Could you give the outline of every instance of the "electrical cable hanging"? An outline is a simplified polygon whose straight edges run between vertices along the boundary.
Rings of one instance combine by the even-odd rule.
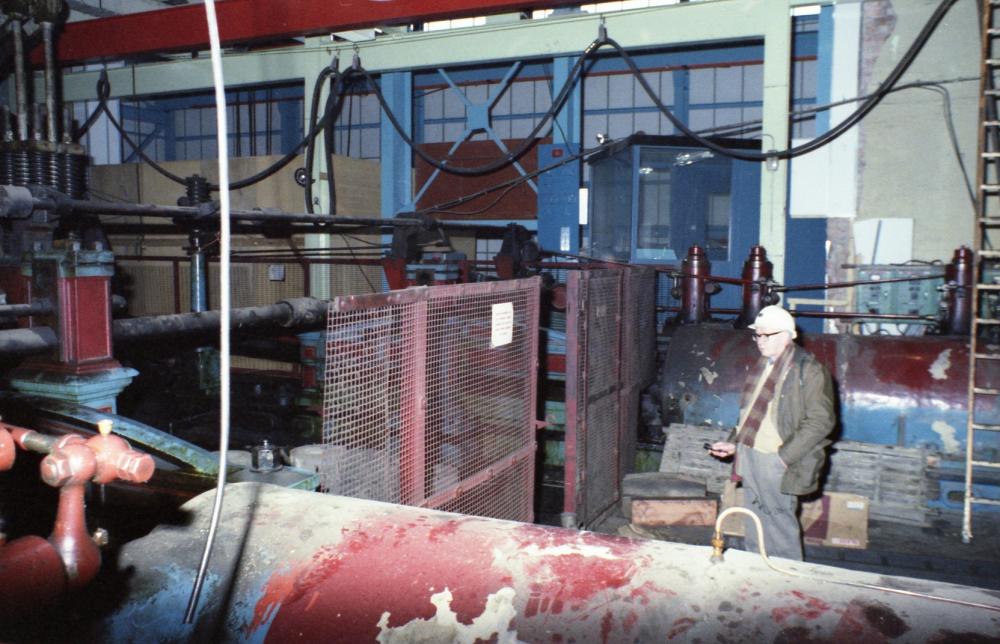
[[[759,162],[771,159],[790,159],[815,150],[835,140],[865,117],[890,92],[915,59],[944,17],[957,0],[942,0],[900,61],[875,92],[854,112],[827,132],[803,144],[782,151],[750,152],[731,149],[717,143],[692,130],[667,107],[648,83],[632,58],[620,44],[608,37],[602,23],[599,37],[588,45],[572,69],[560,93],[535,127],[514,150],[489,163],[472,168],[451,166],[445,161],[435,159],[419,148],[391,111],[376,81],[366,69],[359,70],[368,80],[386,116],[404,142],[424,161],[441,170],[452,174],[473,176],[493,172],[520,158],[534,142],[537,135],[549,120],[559,111],[582,72],[584,63],[606,45],[612,47],[622,59],[653,103],[678,130],[701,145],[722,155],[740,160]]]
[[[957,0],[942,0],[906,53],[875,93],[854,112],[845,119],[823,134],[803,144],[780,151],[773,150],[760,153],[740,151],[727,148],[697,134],[667,108],[652,89],[631,57],[619,43],[608,37],[607,42],[617,51],[648,96],[677,129],[703,146],[722,155],[741,160],[752,161],[765,161],[769,159],[791,159],[815,150],[838,138],[861,120],[880,103],[910,66],[944,17]]]
[[[227,475],[227,456],[229,448],[230,398],[230,225],[230,202],[229,198],[226,102],[220,41],[214,0],[204,0],[211,46],[211,55],[216,109],[218,156],[220,184],[220,358],[220,413],[219,454],[216,493],[208,532],[203,553],[184,617],[183,624],[193,624],[221,516]]]

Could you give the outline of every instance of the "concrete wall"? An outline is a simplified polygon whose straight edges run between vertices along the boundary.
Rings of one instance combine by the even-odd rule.
[[[912,89],[891,93],[861,124],[858,179],[859,196],[857,220],[885,217],[913,218],[913,258],[925,260],[949,260],[955,247],[972,244],[974,231],[973,210],[948,132],[942,95],[927,89]],[[870,93],[892,71],[940,2],[936,0],[870,0],[863,3],[862,50],[859,92]],[[958,0],[900,82],[940,80],[979,76],[980,56],[979,17],[975,0]],[[977,80],[944,84],[951,96],[951,109],[960,149],[971,182],[975,183],[979,84]]]

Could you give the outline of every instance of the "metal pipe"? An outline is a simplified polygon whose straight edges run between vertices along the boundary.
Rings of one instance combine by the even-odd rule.
[[[0,305],[0,317],[20,317],[38,315],[46,315],[52,313],[53,309],[51,303],[42,300],[25,304],[12,304]]]
[[[322,328],[325,323],[328,304],[325,300],[310,298],[293,298],[272,305],[234,309],[231,313],[233,331],[243,331],[282,328],[294,328],[300,330],[314,330]],[[201,312],[115,320],[112,325],[114,342],[128,342],[173,335],[191,335],[217,331],[221,316],[217,310]],[[55,348],[60,344],[54,330],[46,327],[0,330],[0,355],[17,356],[36,354]]]
[[[328,304],[325,300],[310,298],[294,298],[271,305],[236,309],[231,310],[231,328],[235,331],[243,331],[276,328],[319,329],[325,322]],[[113,321],[113,337],[116,342],[127,342],[161,336],[194,334],[217,331],[220,323],[221,316],[219,311],[200,312],[146,317],[117,320]]]
[[[773,276],[773,265],[767,258],[764,246],[756,245],[751,248],[749,256],[744,265],[741,277],[745,280],[742,291],[742,307],[738,323],[739,327],[745,327],[752,323],[761,309],[772,302],[770,296],[768,285],[771,281]]]
[[[200,231],[193,231],[190,237],[190,308],[192,312],[202,312],[207,310],[207,283],[208,279],[206,267],[206,253],[202,244]]]
[[[44,49],[44,70],[45,102],[47,114],[47,140],[52,143],[57,143],[59,139],[59,115],[57,89],[57,80],[55,68],[54,33],[54,26],[52,22],[45,21],[41,23]]]
[[[47,327],[35,327],[31,328],[24,328],[4,330],[0,331],[0,355],[9,356],[24,356],[43,352],[58,346],[58,339],[54,331]]]
[[[59,439],[57,437],[45,435],[30,429],[10,425],[5,423],[4,426],[18,446],[25,450],[43,454],[49,454],[54,448]]]
[[[954,251],[952,262],[947,266],[945,275],[946,285],[946,299],[947,309],[946,332],[953,334],[968,334],[971,327],[971,321],[974,311],[974,305],[972,295],[973,290],[972,285],[975,266],[975,258],[970,248],[963,246]]]
[[[898,282],[907,282],[938,279],[945,277],[945,274],[927,275],[907,277],[891,278],[876,280],[862,280],[834,283],[821,283],[786,286],[774,286],[773,290],[779,292],[806,291],[815,290],[828,290],[858,286],[869,285],[877,285]]]
[[[15,86],[18,134],[18,141],[27,141],[29,137],[29,125],[27,91],[25,72],[25,61],[23,37],[21,20],[15,19],[10,22],[14,39],[15,67]]]
[[[47,194],[32,197],[31,210],[47,210],[51,211],[166,218],[196,222],[200,220],[213,222],[218,220],[218,212],[213,204],[204,204],[199,207],[175,206],[148,204],[134,204],[78,199],[67,199]],[[492,225],[472,225],[461,222],[437,221],[403,217],[395,217],[391,219],[336,216],[317,214],[287,212],[274,209],[255,210],[239,210],[233,209],[230,219],[234,221],[281,223],[301,223],[338,226],[345,225],[364,227],[394,228],[400,226],[416,226],[468,230],[504,231],[507,227]],[[6,217],[11,215],[0,202],[0,217]],[[8,186],[0,186],[0,190],[12,188]]]

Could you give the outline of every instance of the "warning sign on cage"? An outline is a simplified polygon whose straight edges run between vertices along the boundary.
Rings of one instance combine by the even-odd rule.
[[[492,305],[491,348],[503,346],[511,343],[513,339],[513,302],[506,302]]]

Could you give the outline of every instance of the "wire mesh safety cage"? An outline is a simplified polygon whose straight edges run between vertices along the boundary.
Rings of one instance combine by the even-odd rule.
[[[321,489],[325,492],[503,519],[532,521],[533,512],[539,277],[521,280],[415,288],[379,294],[339,297],[331,302],[327,332],[323,427],[324,457],[320,467]]]
[[[623,271],[621,348],[622,374],[619,472],[621,476],[632,471],[636,456],[641,393],[656,379],[656,272],[651,268],[631,268]]]
[[[567,278],[566,405],[564,523],[573,526],[590,524],[619,499],[621,477],[632,468],[635,455],[640,392],[655,379],[655,274],[652,270],[637,268],[607,268],[571,272]]]

